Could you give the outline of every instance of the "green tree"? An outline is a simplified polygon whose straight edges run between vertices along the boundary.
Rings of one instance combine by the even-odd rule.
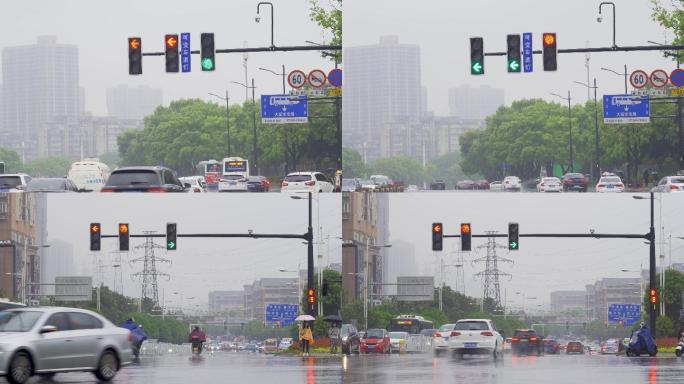
[[[368,166],[368,174],[381,174],[389,177],[396,182],[403,182],[406,184],[422,184],[425,179],[425,171],[422,165],[415,158],[407,156],[396,156],[398,157],[382,158],[378,159]]]
[[[461,156],[460,152],[452,152],[454,153],[449,153],[431,160],[428,164],[426,168],[427,177],[429,182],[439,179],[443,180],[449,184],[454,185],[457,181],[465,178],[466,176],[460,166]]]
[[[112,170],[116,168],[121,160],[119,153],[115,152],[109,152],[99,156],[99,160],[104,163],[108,165]]]
[[[74,159],[63,156],[40,158],[27,162],[24,167],[24,171],[34,177],[63,177],[67,176],[69,168],[74,161]]]
[[[19,172],[22,168],[20,155],[15,151],[11,149],[5,148],[0,148],[0,162],[5,162],[5,173],[15,173]]]
[[[675,323],[670,317],[666,316],[658,316],[656,319],[656,335],[659,337],[672,337],[676,335]]]
[[[342,149],[343,163],[343,174],[345,178],[359,178],[364,179],[368,177],[363,159],[360,153],[354,149],[345,147]]]
[[[310,6],[310,19],[318,24],[323,30],[328,32],[332,35],[330,43],[332,45],[342,45],[342,0],[329,0],[330,10],[320,6],[319,0],[309,0]],[[331,55],[322,52],[323,57],[329,56],[332,61],[342,62],[342,51],[338,51]]]

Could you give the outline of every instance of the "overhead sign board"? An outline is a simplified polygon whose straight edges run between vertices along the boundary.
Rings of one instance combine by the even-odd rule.
[[[278,322],[282,328],[291,325],[295,320],[298,315],[299,310],[299,306],[296,304],[267,304],[266,309],[266,322]]]
[[[650,122],[650,102],[648,96],[620,95],[603,95],[603,119],[605,124],[647,123]]]
[[[293,88],[298,89],[304,86],[307,80],[307,77],[305,73],[299,70],[294,70],[288,74],[288,84]]]
[[[92,276],[55,276],[55,299],[58,301],[92,301]]]
[[[275,95],[261,95],[261,107],[262,123],[271,124],[304,123],[308,123],[308,101],[307,96]]]
[[[397,279],[397,300],[402,301],[434,301],[434,276],[399,276]]]
[[[608,316],[607,318],[609,322],[621,322],[625,326],[630,326],[640,321],[641,317],[641,304],[609,304],[608,309]]]
[[[523,33],[522,37],[523,53],[523,68],[524,72],[533,72],[533,52],[532,33]]]
[[[182,72],[191,72],[191,58],[190,37],[190,33],[181,33],[180,38],[180,45],[181,55],[180,59],[181,69]]]
[[[631,73],[629,80],[631,85],[635,88],[642,88],[648,84],[649,80],[649,76],[644,71],[640,70],[637,70]]]

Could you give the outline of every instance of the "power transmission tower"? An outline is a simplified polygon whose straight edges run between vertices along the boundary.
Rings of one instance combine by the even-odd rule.
[[[500,285],[500,276],[513,277],[509,274],[498,270],[498,262],[513,263],[510,259],[498,257],[496,253],[496,248],[506,248],[508,247],[496,243],[496,237],[488,237],[488,241],[486,245],[482,245],[475,248],[487,248],[487,256],[473,260],[473,263],[485,262],[485,269],[474,276],[483,279],[483,304],[485,299],[493,299],[495,308],[504,308],[501,302]],[[498,231],[485,231],[489,235],[494,234]]]
[[[134,247],[134,249],[144,249],[144,256],[131,260],[132,263],[143,262],[143,270],[132,274],[132,278],[139,278],[142,284],[141,299],[143,302],[147,299],[152,301],[153,307],[159,307],[158,279],[159,276],[170,278],[168,274],[160,272],[156,269],[157,262],[166,263],[170,263],[170,260],[164,258],[158,257],[154,254],[154,249],[166,249],[166,247],[154,243],[153,237],[146,237],[144,244]],[[154,231],[142,231],[146,235],[154,234]]]
[[[454,250],[450,254],[452,263],[446,266],[451,266],[457,269],[454,275],[454,285],[453,287],[454,291],[458,292],[466,296],[465,287],[465,278],[464,271],[465,261],[464,254],[461,250],[460,245],[454,244]]]

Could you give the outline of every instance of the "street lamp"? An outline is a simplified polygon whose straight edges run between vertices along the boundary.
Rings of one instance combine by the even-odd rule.
[[[602,22],[601,12],[602,10],[602,6],[606,5],[610,5],[612,6],[613,14],[612,13],[613,19],[613,46],[612,44],[613,50],[617,48],[615,35],[616,37],[616,15],[615,17],[616,8],[615,4],[612,2],[601,2],[599,5],[599,17],[597,18],[597,22]]]
[[[650,228],[647,237],[649,241],[649,291],[655,289],[656,289],[656,263],[655,240],[654,215],[654,193],[650,191]],[[654,338],[656,337],[656,309],[654,305],[649,305],[649,326]],[[642,196],[631,196],[635,199],[641,200],[647,198]]]
[[[627,66],[625,63],[624,68],[624,73],[620,73],[611,69],[602,67],[599,69],[613,73],[619,76],[624,76],[624,94],[628,94],[628,77]]]
[[[308,191],[308,226],[306,235],[307,245],[307,291],[313,289],[314,273],[313,266],[314,268],[313,236],[312,217],[312,193]],[[308,309],[308,314],[312,316],[314,315],[314,308],[310,305]],[[292,195],[291,198],[296,199],[304,199],[300,196]]]
[[[574,172],[573,151],[572,128],[571,99],[570,91],[569,90],[567,98],[555,93],[550,94],[560,98],[564,100],[567,100],[568,104],[568,108],[569,130],[569,158],[570,172]]]
[[[231,81],[231,83],[243,86],[246,89],[252,89],[252,101],[253,109],[252,113],[253,127],[253,167],[256,174],[258,174],[258,158],[257,141],[256,120],[255,111],[256,113],[255,98],[255,92],[254,77],[251,80],[251,87],[246,84],[239,82]]]
[[[273,35],[274,37],[274,7],[272,3],[270,2],[259,2],[257,6],[257,15],[255,18],[255,22],[258,23],[260,22],[260,18],[259,13],[261,4],[262,5],[269,5],[271,9],[271,44],[270,48],[273,50],[275,49],[274,40]]]
[[[301,272],[300,274],[301,269],[301,265],[302,264],[298,263],[296,272],[295,270],[279,269],[279,272],[286,273],[291,273],[295,272],[297,273],[298,285],[298,306],[301,306],[302,300],[302,293],[301,276]]]
[[[230,135],[229,112],[229,97],[228,90],[226,90],[225,97],[225,98],[216,94],[212,93],[208,93],[208,94],[217,98],[225,101],[226,103],[226,119],[227,141],[227,157],[231,157],[231,146]]]
[[[595,153],[594,166],[591,170],[592,174],[592,179],[597,180],[601,174],[600,169],[600,163],[599,140],[598,115],[597,96],[597,91],[596,78],[593,78],[593,86],[579,81],[574,81],[574,83],[587,87],[587,89],[594,89],[594,107],[595,111],[594,115],[595,129]],[[596,179],[594,179],[594,175],[596,175]]]
[[[285,66],[283,63],[282,68],[282,73],[278,73],[272,70],[265,68],[260,67],[257,69],[261,70],[266,71],[278,76],[282,76],[282,94],[285,95],[286,93],[286,77],[287,75],[285,71]]]

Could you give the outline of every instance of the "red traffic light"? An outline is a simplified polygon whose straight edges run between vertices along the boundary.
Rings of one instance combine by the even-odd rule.
[[[315,303],[315,293],[314,289],[309,289],[308,292],[308,300],[311,304]]]
[[[551,46],[551,45],[555,44],[556,40],[556,34],[554,33],[544,33],[543,36],[543,44],[547,46]]]
[[[100,228],[99,224],[92,224],[91,227],[91,232],[94,233],[99,233],[101,228]]]
[[[650,300],[652,304],[656,304],[657,302],[657,290],[655,289],[651,289],[650,292]]]
[[[461,233],[470,233],[471,231],[471,229],[470,224],[464,223],[465,224],[461,224]]]
[[[128,233],[129,230],[128,225],[129,224],[119,224],[119,232],[122,233]]]
[[[442,228],[441,224],[434,224],[433,227],[433,232],[437,233],[441,233],[442,232]]]
[[[134,50],[139,48],[141,43],[139,38],[129,38],[129,44],[131,49],[135,49]]]
[[[177,46],[178,40],[178,35],[166,35],[165,42],[167,47],[170,48],[174,48]]]

